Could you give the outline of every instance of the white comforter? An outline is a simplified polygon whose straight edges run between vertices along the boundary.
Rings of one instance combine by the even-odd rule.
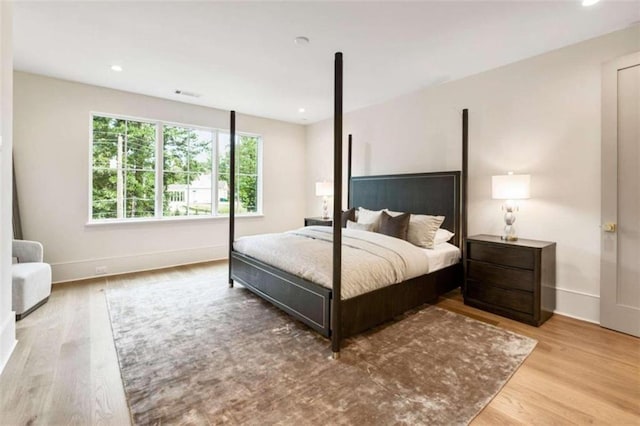
[[[373,290],[397,283],[428,273],[429,269],[428,261],[420,249],[406,241],[376,233],[350,229],[343,229],[342,272],[342,299],[348,299]],[[234,243],[234,249],[239,252],[312,282],[331,288],[332,284],[332,228],[323,226],[311,226],[283,233],[259,235],[239,238]]]

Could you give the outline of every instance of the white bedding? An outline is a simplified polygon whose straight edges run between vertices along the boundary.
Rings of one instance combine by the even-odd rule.
[[[401,282],[430,272],[429,256],[425,255],[425,250],[403,240],[376,233],[351,229],[343,229],[342,272],[342,299],[347,299],[393,284]],[[239,238],[234,243],[234,249],[239,252],[302,278],[330,288],[332,281],[332,227],[312,226],[277,234],[265,234]]]
[[[439,270],[457,263],[460,261],[461,255],[460,249],[454,245],[446,242],[437,245],[432,249],[427,249],[425,248],[421,249],[427,258],[429,266],[429,273]]]

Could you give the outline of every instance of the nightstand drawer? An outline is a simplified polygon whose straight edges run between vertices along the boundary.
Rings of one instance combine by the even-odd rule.
[[[476,243],[470,241],[468,245],[468,258],[470,259],[483,261],[506,266],[511,266],[526,269],[534,269],[535,264],[534,251],[530,249],[510,246],[491,245],[480,243]]]
[[[534,275],[532,270],[515,269],[493,265],[494,264],[472,261],[468,261],[467,265],[468,277],[475,280],[500,287],[511,289],[517,289],[527,291],[534,291]]]
[[[472,299],[501,308],[504,308],[528,314],[533,315],[533,293],[514,290],[509,290],[485,284],[469,279],[467,283],[466,293],[468,298]]]

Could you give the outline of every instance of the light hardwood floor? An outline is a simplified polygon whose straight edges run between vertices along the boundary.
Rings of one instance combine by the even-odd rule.
[[[107,286],[133,286],[143,283],[165,281],[175,277],[206,276],[226,287],[226,262],[218,262],[55,285],[49,302],[17,324],[18,345],[0,378],[0,425],[71,424],[83,425],[96,424],[126,425],[130,422],[113,342],[104,291]],[[497,396],[474,421],[473,425],[519,424],[640,424],[640,339],[601,328],[596,325],[556,315],[539,329],[465,306],[459,293],[450,293],[437,306],[537,339],[539,345]]]

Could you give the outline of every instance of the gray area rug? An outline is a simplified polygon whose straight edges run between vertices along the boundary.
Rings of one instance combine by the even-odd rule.
[[[347,340],[339,361],[330,360],[330,342],[243,288],[228,289],[219,279],[216,283],[186,280],[147,284],[130,288],[108,289],[106,293],[121,373],[133,422],[137,424],[294,424],[298,425],[327,424],[467,424],[487,405],[535,347],[536,341],[436,307],[430,306],[406,315],[404,319]]]

